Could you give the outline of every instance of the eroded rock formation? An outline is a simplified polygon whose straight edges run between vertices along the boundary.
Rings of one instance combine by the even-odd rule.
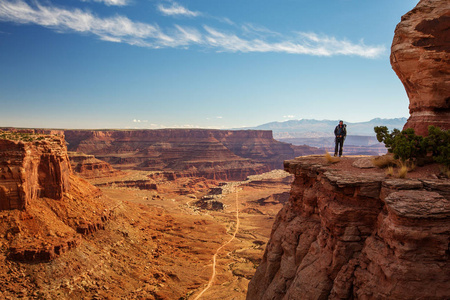
[[[324,158],[311,156],[285,162],[285,170],[295,175],[289,201],[277,216],[263,259],[249,286],[247,299],[436,299],[448,299],[450,295],[449,285],[450,279],[450,184],[449,180],[429,179],[386,179],[384,172],[377,169],[362,169],[351,167],[351,161],[341,171],[339,165],[328,165]]]
[[[23,140],[0,139],[0,237],[6,237],[8,250],[8,257],[13,260],[34,261],[47,261],[55,258],[64,252],[80,244],[81,240],[81,234],[87,234],[103,228],[103,223],[108,219],[108,214],[99,198],[101,194],[100,190],[80,178],[73,175],[66,148],[64,138],[60,136],[27,135]]]
[[[301,154],[310,154],[318,149],[307,147],[297,147],[273,140],[272,131],[248,130],[235,131],[221,130],[191,129],[163,129],[159,130],[66,130],[65,135],[70,150],[94,155],[98,158],[108,162],[119,168],[135,168],[143,170],[166,171],[176,171],[185,176],[198,176],[216,180],[242,180],[250,175],[262,173],[270,170],[282,168],[283,160],[293,158]]]
[[[24,209],[29,202],[39,197],[44,197],[59,200],[64,196],[62,195],[70,190],[69,176],[71,173],[71,168],[65,147],[64,140],[58,137],[52,137],[44,141],[28,142],[16,141],[4,139],[0,140],[0,210],[19,209]]]
[[[404,128],[413,128],[419,135],[428,135],[428,125],[438,126],[444,129],[450,129],[450,6],[447,0],[421,0],[415,8],[403,16],[396,28],[391,50],[391,63],[394,70],[402,82],[405,88],[410,101],[410,117]]]
[[[88,155],[81,153],[73,152],[69,152],[69,156],[72,167],[75,172],[80,176],[87,179],[108,177],[120,175],[122,172],[113,168],[110,164],[104,161],[100,160],[96,158],[92,155]]]

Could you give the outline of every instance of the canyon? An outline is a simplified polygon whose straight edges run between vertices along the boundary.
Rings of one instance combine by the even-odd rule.
[[[118,170],[90,155],[68,152],[63,135],[57,132],[45,133],[8,131],[0,133],[0,221],[0,298],[5,299],[29,298],[34,299],[78,299],[82,298],[105,299],[123,298],[132,299],[192,299],[200,294],[209,299],[222,299],[232,295],[243,300],[250,279],[263,253],[264,246],[268,239],[273,218],[286,201],[292,177],[280,170],[248,177],[244,181],[220,182],[202,177],[185,176],[173,171],[148,171],[129,169]],[[214,283],[205,291],[211,273],[211,259],[214,254],[216,258]],[[224,245],[237,220],[240,224],[235,240]],[[219,209],[208,204],[213,202],[219,205]],[[233,216],[239,211],[239,220]],[[227,285],[229,289],[223,290],[222,285]]]
[[[204,177],[215,180],[243,180],[249,175],[253,175],[281,168],[284,160],[301,155],[320,153],[321,150],[307,146],[295,146],[274,140],[271,131],[243,130],[239,131],[196,129],[163,129],[159,130],[65,130],[64,134],[70,151],[85,153],[107,162],[119,169],[133,169],[151,171],[175,171],[180,176]]]
[[[297,146],[275,140],[270,130],[161,129],[156,130],[69,130],[4,128],[0,133],[0,298],[11,299],[276,299],[450,299],[450,183],[436,164],[417,167],[404,178],[397,178],[374,166],[371,156],[347,156],[335,161],[327,160],[320,149],[308,146]],[[427,125],[436,125],[449,130],[448,49],[447,29],[450,11],[446,0],[421,0],[415,8],[404,16],[396,29],[392,48],[391,63],[409,95],[411,116],[405,126],[424,135]]]

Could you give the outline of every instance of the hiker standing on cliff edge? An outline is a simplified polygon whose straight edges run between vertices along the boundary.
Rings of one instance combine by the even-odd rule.
[[[337,156],[338,152],[338,147],[339,149],[339,157],[341,157],[342,156],[343,146],[344,141],[346,137],[347,132],[346,129],[346,124],[343,124],[343,121],[341,120],[334,130],[335,138],[335,151],[334,156]]]

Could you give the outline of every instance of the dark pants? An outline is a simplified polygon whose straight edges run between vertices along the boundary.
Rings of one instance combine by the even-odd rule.
[[[342,156],[343,147],[344,139],[343,137],[336,137],[335,140],[335,155],[334,153],[335,157],[338,153],[338,149],[339,151],[339,156]]]

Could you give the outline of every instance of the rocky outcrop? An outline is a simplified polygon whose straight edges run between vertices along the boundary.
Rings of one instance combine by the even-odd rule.
[[[413,128],[419,135],[428,135],[428,125],[438,126],[444,129],[450,129],[450,35],[450,7],[447,0],[421,0],[414,9],[404,15],[396,28],[391,50],[391,65],[403,84],[405,88],[410,101],[410,116],[404,128]]]
[[[0,210],[20,209],[23,210],[28,203],[36,198],[43,197],[59,200],[64,196],[62,195],[70,190],[70,185],[69,176],[71,173],[71,168],[65,147],[64,139],[57,137],[50,137],[45,140],[30,142],[15,141],[4,139],[0,140]]]
[[[310,153],[315,148],[307,147],[295,147],[289,144],[280,142],[274,140],[271,131],[254,130],[218,130],[196,129],[162,129],[160,130],[66,130],[65,134],[69,150],[91,154],[102,160],[109,162],[118,168],[131,168],[153,171],[176,171],[184,176],[196,176],[216,180],[244,180],[247,176],[265,172],[273,169],[282,168],[283,160],[293,158],[297,155]]]
[[[87,155],[82,153],[72,152],[68,152],[72,168],[78,175],[84,178],[90,179],[116,176],[122,174],[122,172],[113,168],[110,164],[104,161],[100,160],[96,158],[92,155]]]
[[[37,135],[33,134],[9,135],[3,134],[0,143],[0,236],[7,239],[8,258],[12,260],[31,261],[48,261],[75,247],[81,243],[81,234],[88,234],[102,228],[104,223],[109,217],[108,211],[99,199],[101,195],[100,190],[80,178],[73,175],[67,152],[64,138],[60,136]],[[13,137],[17,139],[4,138]]]
[[[446,299],[450,297],[448,286],[450,278],[450,200],[449,196],[450,184],[448,180],[430,179],[388,179],[381,170],[351,167],[354,158],[347,158],[335,165],[330,165],[321,157],[309,156],[285,162],[285,170],[295,175],[289,201],[279,213],[273,226],[273,230],[262,261],[249,285],[247,299]]]

